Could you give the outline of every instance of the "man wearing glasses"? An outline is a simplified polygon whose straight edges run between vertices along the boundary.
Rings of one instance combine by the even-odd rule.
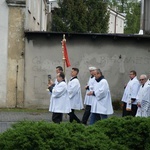
[[[150,115],[150,83],[148,79],[147,81],[147,76],[143,74],[144,75],[141,75],[139,80],[140,80],[141,85],[137,96],[137,103],[138,109],[136,115],[136,116],[145,117],[149,117]]]
[[[137,111],[137,102],[136,98],[140,87],[140,84],[138,80],[136,75],[136,71],[132,70],[129,75],[130,79],[126,87],[125,88],[124,93],[122,98],[123,106],[123,111],[122,115],[123,117],[126,116],[130,115],[131,116],[135,116]]]

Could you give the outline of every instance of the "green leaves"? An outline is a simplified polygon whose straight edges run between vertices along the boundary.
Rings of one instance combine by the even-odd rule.
[[[138,3],[130,3],[130,9],[125,13],[127,14],[126,17],[127,22],[126,23],[125,29],[125,33],[131,33],[129,34],[134,33],[132,34],[137,33],[138,33],[140,29],[140,14],[141,16],[140,11],[140,4]]]
[[[96,127],[100,129],[98,130],[103,130],[104,133],[114,142],[116,142],[120,144],[125,145],[129,148],[127,149],[134,150],[136,149],[141,150],[146,150],[147,144],[149,144],[150,138],[150,118],[129,117],[120,118],[117,118],[113,117],[115,118],[111,118],[108,120],[102,121],[95,124]]]
[[[55,150],[53,149],[62,150],[101,150],[99,149],[106,150],[136,150],[134,149],[143,150],[148,150],[150,145],[150,118],[129,117],[119,118],[113,117],[108,119],[100,121],[95,124],[91,126],[85,126],[81,124],[73,123],[64,123],[58,124],[50,123],[43,121],[36,122],[30,121],[24,121],[14,124],[12,128],[1,134],[0,135],[0,149],[5,150],[46,150]]]
[[[66,0],[59,3],[59,9],[55,9],[52,14],[52,31],[61,32],[65,32],[84,33],[90,32],[101,33],[106,33],[108,29],[109,15],[107,12],[107,4],[105,3],[101,0]]]

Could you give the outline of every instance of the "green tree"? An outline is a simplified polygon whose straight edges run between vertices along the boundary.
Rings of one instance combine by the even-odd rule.
[[[140,29],[140,14],[141,16],[140,11],[141,13],[140,8],[140,3],[130,3],[128,11],[126,11],[126,18],[125,33],[127,34],[138,33]]]
[[[86,3],[88,9],[87,10],[87,14],[88,18],[87,19],[88,25],[87,23],[88,29],[89,32],[100,33],[107,33],[108,31],[109,15],[109,14],[107,10],[107,3],[105,3],[101,0],[87,0]]]
[[[61,32],[71,32],[82,33],[91,32],[102,33],[106,33],[108,29],[109,15],[107,11],[107,4],[102,1],[104,0],[59,0],[58,4],[59,6],[59,8],[55,9],[54,10],[52,14],[52,31]]]

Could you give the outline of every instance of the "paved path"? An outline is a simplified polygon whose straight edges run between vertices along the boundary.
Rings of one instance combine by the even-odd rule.
[[[26,120],[37,121],[43,120],[47,121],[51,121],[51,113],[47,112],[15,112],[11,111],[7,112],[3,111],[5,112],[0,112],[0,132],[4,132],[5,131],[9,128],[10,128],[12,124],[17,122],[20,121]]]
[[[44,112],[36,112],[36,109],[35,112],[27,112],[29,111],[21,112],[15,112],[10,110],[8,111],[2,111],[1,109],[0,114],[0,133],[4,132],[5,131],[9,128],[10,128],[13,123],[17,123],[16,122],[25,120],[38,121],[44,120],[45,121],[51,122],[51,119],[52,113],[46,111]],[[83,114],[83,111],[77,111],[75,112],[77,116],[81,119]],[[114,113],[113,116],[117,116],[119,117],[122,115],[119,113]],[[68,121],[68,115],[66,119],[64,115],[63,121]]]

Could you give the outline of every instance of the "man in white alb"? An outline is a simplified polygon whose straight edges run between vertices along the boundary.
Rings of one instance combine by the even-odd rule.
[[[53,84],[52,80],[51,82],[48,86],[48,88],[51,94],[50,103],[49,111],[53,112],[52,117],[52,121],[55,123],[59,123],[61,122],[63,117],[63,113],[67,113],[67,115],[70,111],[71,112],[70,102],[67,90],[67,84],[65,82],[65,76],[63,72],[57,74],[57,82],[58,82],[57,84]]]
[[[138,80],[136,75],[136,71],[132,70],[129,75],[130,79],[127,85],[126,85],[122,99],[123,105],[123,111],[122,115],[123,117],[125,116],[132,115],[130,116],[135,116],[137,111],[137,102],[136,97],[138,93],[140,86],[139,80]]]
[[[138,108],[137,111],[136,116],[145,117],[149,117],[150,115],[150,83],[148,79],[147,81],[147,77],[144,73],[142,76],[141,74],[139,81],[140,79],[141,85],[139,91],[136,98],[137,98],[137,104]]]
[[[71,74],[71,78],[69,82],[68,83],[68,91],[71,107],[71,112],[68,114],[69,116],[70,123],[71,122],[75,121],[74,120],[78,122],[76,123],[80,123],[81,122],[79,118],[75,115],[74,111],[76,110],[80,110],[83,109],[83,106],[81,92],[81,88],[80,83],[77,77],[78,73],[79,73],[79,69],[77,68],[72,68]]]
[[[113,114],[113,112],[111,96],[108,83],[106,79],[104,77],[100,69],[96,69],[95,74],[95,78],[94,87],[93,91],[88,92],[87,95],[91,96],[92,97],[91,114],[90,121],[90,125],[94,124],[97,121],[101,119],[107,119],[108,117],[108,115]]]
[[[88,92],[93,90],[94,86],[94,83],[95,79],[94,75],[96,68],[97,67],[89,67],[90,75],[91,75],[88,81],[88,83],[85,87],[86,91],[84,102],[85,106],[85,110],[82,118],[82,123],[86,125],[89,117],[91,113],[91,111],[92,97],[86,94],[88,93]]]

